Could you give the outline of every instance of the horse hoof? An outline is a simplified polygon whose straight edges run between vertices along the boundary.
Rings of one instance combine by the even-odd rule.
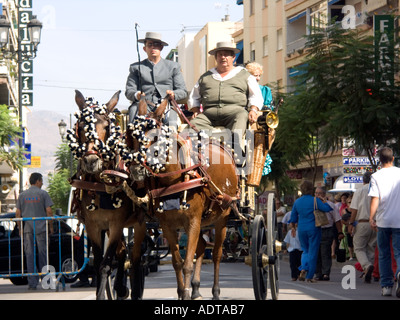
[[[191,296],[193,297],[190,299],[195,300],[203,300],[203,298],[200,294],[196,294]]]

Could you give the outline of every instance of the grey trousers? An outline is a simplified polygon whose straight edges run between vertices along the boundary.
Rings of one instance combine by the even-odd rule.
[[[357,260],[361,265],[364,270],[369,266],[374,264],[375,253],[375,249],[377,242],[377,232],[373,230],[368,222],[359,222],[355,228],[355,231],[353,239],[354,251],[356,255]]]
[[[46,233],[41,233],[36,235],[35,239],[38,252],[38,256],[34,257],[34,240],[33,233],[24,233],[24,251],[26,258],[27,265],[27,269],[28,273],[41,273],[44,266],[46,266],[47,255],[46,240]],[[39,283],[39,276],[28,276],[28,283],[29,287],[35,288]],[[35,265],[35,262],[37,266],[37,262],[39,262],[39,266],[38,269]]]
[[[164,114],[165,116],[163,120],[163,124],[177,128],[178,126],[178,115],[173,109],[168,106]],[[138,110],[138,104],[132,104],[129,108],[129,123],[133,122],[133,119],[137,116]],[[149,106],[148,107],[148,112],[152,112],[156,109]]]
[[[240,106],[231,106],[227,107],[217,107],[207,108],[193,120],[190,122],[200,130],[210,130],[217,126],[221,126],[231,130],[231,131],[240,130],[244,133],[247,128],[248,118],[248,113],[246,109]]]

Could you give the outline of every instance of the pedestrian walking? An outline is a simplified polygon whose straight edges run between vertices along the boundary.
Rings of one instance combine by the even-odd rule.
[[[16,222],[23,238],[24,250],[26,258],[28,273],[41,273],[44,266],[46,266],[47,248],[46,243],[46,226],[47,222],[44,220],[31,220],[33,221]],[[43,185],[43,176],[39,173],[32,173],[29,179],[31,186],[30,188],[19,195],[17,203],[16,216],[18,218],[28,218],[49,217],[53,216],[51,207],[53,203],[48,193],[41,189]],[[28,290],[36,290],[39,282],[39,276],[28,276]],[[38,251],[38,255],[39,269],[38,271],[35,265],[35,247]],[[52,221],[51,220],[48,224],[50,234],[54,233]]]
[[[323,187],[317,187],[315,191],[315,196],[321,200],[326,202],[332,209],[327,214],[329,223],[326,225],[321,227],[321,239],[320,244],[315,278],[319,280],[329,281],[332,264],[332,257],[331,252],[332,244],[334,240],[336,234],[338,234],[339,239],[342,239],[344,236],[341,230],[341,218],[339,212],[334,209],[336,205],[327,199],[326,192]]]
[[[391,260],[390,239],[392,239],[393,252],[397,265],[395,276],[397,280],[396,291],[396,296],[400,299],[400,209],[400,168],[393,166],[394,158],[392,148],[384,147],[379,154],[379,158],[382,169],[379,170],[371,176],[370,189],[368,194],[371,198],[369,223],[373,228],[377,228],[377,242],[379,253],[379,259],[380,281],[383,296],[391,296],[394,283],[394,275],[391,266]]]
[[[313,278],[315,273],[321,237],[321,227],[317,227],[315,226],[313,186],[311,182],[306,180],[300,185],[300,189],[302,196],[296,200],[293,206],[291,216],[291,225],[293,238],[296,233],[296,222],[298,226],[297,229],[303,253],[302,254],[299,280],[310,282],[314,282],[318,281]],[[323,203],[318,197],[316,200],[318,210],[328,212],[333,209],[326,203]]]
[[[287,233],[283,242],[286,243],[287,249],[289,253],[289,260],[291,272],[291,277],[292,281],[296,281],[298,279],[300,272],[299,268],[301,265],[301,256],[302,254],[300,241],[298,236],[298,232],[294,231],[295,232],[295,236],[294,237],[290,229]]]
[[[374,269],[374,261],[377,238],[376,231],[370,227],[369,223],[370,209],[370,205],[371,199],[368,197],[369,185],[372,173],[367,171],[363,176],[363,187],[357,189],[354,193],[350,207],[351,215],[348,228],[349,232],[353,234],[353,238],[354,252],[359,263],[360,263],[364,273],[364,282],[371,283],[371,280]]]

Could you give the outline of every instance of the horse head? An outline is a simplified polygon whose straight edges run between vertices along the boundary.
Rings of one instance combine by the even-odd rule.
[[[90,174],[100,174],[104,169],[114,166],[118,147],[118,140],[120,136],[120,128],[114,125],[115,117],[113,111],[117,104],[119,99],[120,91],[116,92],[109,102],[101,106],[92,98],[85,99],[81,92],[76,89],[75,101],[81,111],[74,114],[77,119],[75,126],[75,130],[69,130],[67,137],[70,148],[74,155],[80,162],[80,167],[83,173]]]
[[[146,100],[143,95],[139,103],[138,114],[128,126],[127,134],[124,138],[123,144],[127,147],[121,151],[122,158],[129,167],[134,180],[139,181],[144,181],[146,171],[150,173],[159,173],[165,171],[165,167],[169,164],[169,160],[173,153],[170,149],[173,147],[172,136],[172,132],[168,126],[162,126],[161,120],[168,103],[168,99],[164,99],[158,107],[152,112],[148,113]]]

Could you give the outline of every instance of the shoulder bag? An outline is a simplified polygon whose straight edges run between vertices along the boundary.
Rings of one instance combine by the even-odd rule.
[[[314,207],[315,225],[316,227],[320,227],[328,224],[329,222],[329,221],[325,212],[318,210],[316,197],[314,197]]]

